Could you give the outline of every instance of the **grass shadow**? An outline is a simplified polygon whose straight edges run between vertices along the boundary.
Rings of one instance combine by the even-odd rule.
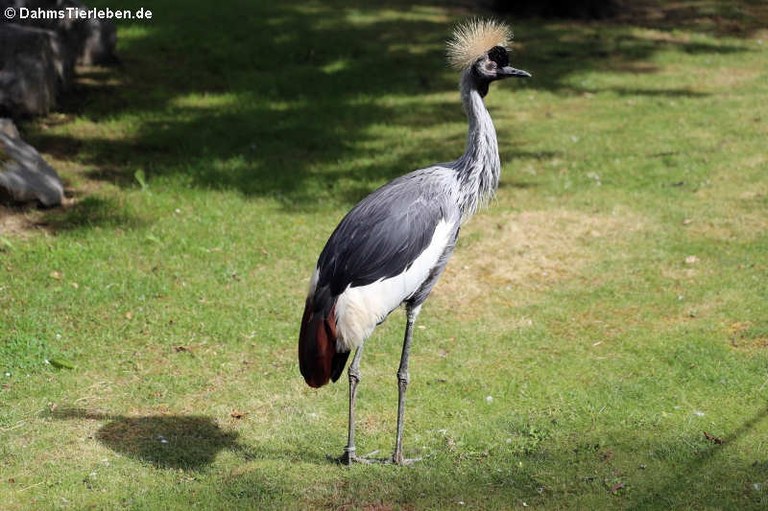
[[[80,228],[107,227],[136,228],[144,225],[144,221],[139,215],[128,208],[124,202],[113,197],[91,196],[85,196],[75,201],[66,203],[63,208],[51,212],[45,217],[45,221],[41,226],[52,232],[61,232]]]
[[[219,452],[228,449],[240,449],[237,442],[238,433],[224,430],[210,417],[205,416],[165,415],[155,415],[132,417],[108,414],[76,408],[55,410],[51,415],[54,419],[82,419],[108,421],[93,435],[97,440],[110,449],[123,455],[149,463],[158,468],[185,469],[200,470],[211,464]]]
[[[286,204],[318,204],[332,194],[358,196],[334,189],[338,181],[346,178],[354,189],[360,184],[370,192],[370,180],[389,179],[433,160],[446,160],[445,156],[421,158],[424,151],[417,147],[411,163],[396,159],[382,166],[363,162],[328,174],[317,170],[331,162],[343,162],[360,157],[359,145],[371,140],[366,134],[367,126],[397,123],[398,116],[408,114],[408,119],[463,118],[457,97],[450,114],[431,115],[442,105],[382,107],[375,100],[388,94],[420,94],[456,88],[455,79],[446,79],[442,55],[444,31],[435,30],[436,8],[415,6],[401,16],[372,16],[387,11],[385,6],[346,7],[332,3],[295,2],[282,4],[254,4],[242,9],[225,9],[204,2],[189,10],[195,15],[182,14],[170,2],[153,7],[157,17],[150,26],[121,24],[121,67],[84,75],[78,86],[81,99],[64,102],[65,114],[85,117],[98,123],[129,118],[136,120],[131,135],[116,138],[99,130],[80,141],[76,135],[46,131],[44,123],[30,126],[29,138],[58,158],[79,160],[90,179],[109,181],[119,186],[128,186],[136,169],[143,168],[149,179],[177,175],[200,188],[236,190],[247,196],[277,196]]]
[[[691,30],[735,37],[750,37],[765,27],[765,16],[768,12],[759,0],[721,2],[698,1],[666,2],[659,0],[636,0],[622,5],[622,10],[617,16],[616,21],[639,26],[670,31],[677,30]]]
[[[564,93],[596,93],[604,90],[579,85],[573,82],[572,77],[581,73],[592,71],[638,75],[638,81],[642,81],[642,75],[658,73],[661,69],[653,63],[653,57],[663,51],[674,51],[694,55],[708,54],[715,55],[727,55],[750,51],[745,45],[716,39],[699,41],[691,40],[690,34],[676,34],[669,29],[663,30],[658,34],[635,31],[632,26],[608,22],[600,23],[552,23],[535,22],[523,24],[517,33],[522,45],[516,57],[521,68],[533,70],[534,79],[524,83],[525,87]],[[660,96],[685,96],[696,97],[708,95],[691,91],[686,85],[679,88],[645,89],[641,87],[605,89],[621,94]]]
[[[768,480],[768,460],[755,460],[748,469],[753,478],[751,482],[733,478],[731,474],[732,467],[718,463],[719,456],[745,436],[754,430],[768,419],[768,405],[743,422],[736,430],[721,438],[711,436],[707,438],[709,445],[705,448],[699,449],[695,458],[680,467],[666,478],[666,483],[659,487],[646,489],[644,498],[640,498],[628,508],[640,510],[653,508],[676,509],[688,508],[691,504],[691,493],[697,494],[700,501],[709,501],[714,508],[727,508],[730,504],[727,493],[741,493],[752,497],[754,503],[762,506],[768,503],[768,497],[764,496],[762,488]],[[720,484],[702,486],[701,481],[716,481]],[[708,435],[702,431],[703,436]]]
[[[279,3],[238,3],[236,9],[198,1],[182,11],[171,1],[153,3],[153,22],[120,22],[119,31],[120,67],[83,71],[73,94],[62,103],[62,113],[27,124],[25,136],[42,150],[63,161],[76,160],[88,180],[108,182],[122,188],[134,186],[133,174],[141,168],[148,180],[171,179],[185,187],[235,191],[247,197],[273,197],[289,211],[307,211],[329,203],[351,205],[385,181],[417,168],[458,157],[463,149],[466,121],[459,103],[455,74],[444,63],[444,42],[455,18],[470,14],[460,1],[441,8],[432,1],[383,3],[384,2],[298,1]],[[514,83],[514,89],[544,90],[564,95],[607,92],[630,96],[705,97],[683,84],[662,89],[593,87],[573,81],[573,76],[591,70],[636,74],[658,73],[651,60],[658,52],[672,49],[689,54],[725,54],[749,51],[733,41],[695,40],[663,27],[670,35],[653,38],[619,22],[584,23],[510,20],[516,32],[514,64],[533,72],[534,80]],[[83,213],[55,218],[79,228],[131,220],[101,215],[93,220],[90,204]],[[522,154],[511,137],[503,148],[513,165]],[[122,8],[140,8],[139,0],[129,0]],[[430,131],[426,139],[409,136],[419,130]]]
[[[217,455],[223,451],[231,451],[246,462],[268,459],[321,464],[329,464],[325,457],[312,458],[300,450],[277,450],[264,446],[245,445],[238,442],[239,433],[221,428],[212,417],[200,415],[150,415],[133,417],[116,415],[78,408],[60,408],[45,414],[57,420],[90,420],[107,421],[95,433],[94,438],[114,452],[148,463],[158,468],[201,470],[213,463]]]

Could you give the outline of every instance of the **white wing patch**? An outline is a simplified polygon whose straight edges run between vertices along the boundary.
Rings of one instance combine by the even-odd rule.
[[[319,268],[316,268],[311,278],[309,286],[308,294],[309,298],[313,296],[316,289],[319,278],[320,272]]]
[[[396,276],[380,280],[364,286],[348,287],[338,298],[336,305],[336,313],[338,338],[337,347],[338,351],[348,351],[361,345],[377,325],[404,301],[413,295],[422,286],[447,246],[456,225],[441,219],[436,227],[429,245],[425,249],[413,262],[407,270]]]

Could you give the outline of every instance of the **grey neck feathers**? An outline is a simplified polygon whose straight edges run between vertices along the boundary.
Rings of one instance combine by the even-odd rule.
[[[470,69],[462,74],[460,85],[461,95],[469,126],[465,153],[453,165],[460,183],[461,195],[460,203],[462,220],[466,220],[475,213],[478,208],[492,198],[498,186],[501,168],[496,133],[492,120],[485,106],[475,78]]]

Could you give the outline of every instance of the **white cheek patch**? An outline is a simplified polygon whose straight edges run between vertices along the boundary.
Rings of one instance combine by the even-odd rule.
[[[374,282],[365,286],[349,287],[339,296],[336,305],[337,333],[337,351],[348,351],[361,345],[372,332],[376,325],[382,321],[396,308],[420,289],[450,242],[456,224],[442,220],[437,224],[431,242],[403,273]]]

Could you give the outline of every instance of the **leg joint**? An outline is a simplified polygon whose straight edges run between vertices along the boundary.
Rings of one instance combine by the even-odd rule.
[[[407,320],[414,323],[419,314],[421,309],[421,304],[417,305],[412,305],[408,304],[406,311]]]

